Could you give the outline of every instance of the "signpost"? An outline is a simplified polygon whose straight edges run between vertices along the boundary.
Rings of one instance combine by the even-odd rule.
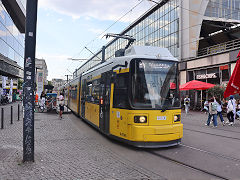
[[[25,46],[24,69],[24,84],[23,91],[24,89],[23,104],[24,108],[23,131],[23,162],[30,161],[34,162],[34,105],[35,71],[35,61],[36,39],[36,34],[37,12],[37,6],[38,0],[27,0],[26,19]]]

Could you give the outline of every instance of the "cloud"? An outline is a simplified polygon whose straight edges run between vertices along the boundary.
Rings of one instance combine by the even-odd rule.
[[[100,34],[105,30],[102,29],[92,28],[87,29],[91,32],[95,33],[96,34]]]
[[[70,16],[74,19],[77,19],[82,17],[86,19],[90,19],[93,18],[101,20],[111,20],[115,21],[118,19],[127,12],[138,3],[141,1],[137,0],[123,0],[119,1],[113,0],[103,0],[105,1],[97,0],[44,0],[40,0],[39,5],[41,8],[50,9],[62,14],[64,14]],[[142,14],[148,9],[155,4],[145,1],[143,1],[139,6],[130,13],[127,17],[122,19],[121,21],[126,22],[131,22],[141,15]]]
[[[53,78],[60,78],[64,79],[66,74],[70,74],[75,71],[76,67],[80,66],[80,62],[75,62],[67,59],[72,56],[65,54],[53,54],[41,53],[37,52],[37,56],[36,57],[41,59],[45,59],[47,65],[48,71],[48,75],[47,79],[50,80]]]

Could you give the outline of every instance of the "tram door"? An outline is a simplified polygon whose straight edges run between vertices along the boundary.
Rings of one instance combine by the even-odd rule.
[[[81,108],[80,106],[81,110],[81,114],[80,114],[82,118],[85,118],[85,101],[86,87],[86,79],[84,79],[82,83],[82,87],[81,100]],[[81,87],[81,82],[80,84],[80,89]]]
[[[100,101],[99,118],[100,123],[99,121],[100,130],[105,133],[107,134],[109,133],[110,111],[110,104],[111,82],[109,77],[111,77],[111,72],[106,72],[101,75],[100,95]]]
[[[79,87],[78,92],[79,90],[78,95],[78,115],[82,115],[80,114],[81,112],[81,108],[80,110],[81,106],[81,95],[82,97],[81,92],[81,77],[80,75],[79,82]]]

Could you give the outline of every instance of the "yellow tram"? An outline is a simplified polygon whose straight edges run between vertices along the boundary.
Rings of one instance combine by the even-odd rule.
[[[181,114],[180,103],[178,61],[167,49],[163,48],[147,46],[133,46],[126,50],[124,56],[114,58],[96,66],[84,73],[67,84],[68,92],[68,107],[77,115],[92,125],[103,133],[114,138],[137,147],[164,147],[178,145],[183,135],[183,126],[181,122]]]

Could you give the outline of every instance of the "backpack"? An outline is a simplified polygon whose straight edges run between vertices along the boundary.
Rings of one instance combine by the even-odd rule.
[[[217,111],[217,104],[214,102],[212,103],[211,104],[212,111]]]
[[[185,104],[189,104],[189,98],[188,98],[186,99],[185,100]]]
[[[228,107],[228,112],[232,112],[233,110],[233,103],[232,100]]]

